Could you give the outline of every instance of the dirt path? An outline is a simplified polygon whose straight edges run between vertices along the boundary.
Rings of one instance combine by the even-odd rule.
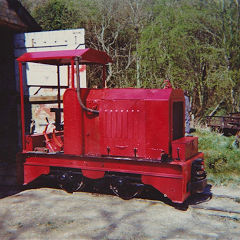
[[[22,239],[20,240],[51,239],[94,239],[98,240],[107,239],[114,239],[118,240],[123,239],[185,239],[234,239],[238,240],[240,236],[240,202],[238,197],[240,197],[240,189],[220,188],[212,188],[213,195],[212,200],[197,204],[197,199],[191,199],[185,209],[179,210],[174,204],[173,206],[163,202],[161,198],[157,200],[138,198],[126,201],[111,195],[100,194],[85,192],[77,192],[73,194],[69,194],[61,190],[57,189],[42,187],[42,188],[31,189],[16,193],[17,192],[2,189],[0,203],[0,239],[5,240]]]

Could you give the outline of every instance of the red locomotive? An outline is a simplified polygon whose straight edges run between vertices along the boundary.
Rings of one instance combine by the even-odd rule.
[[[79,64],[98,64],[102,66],[102,85],[105,86],[106,70],[106,64],[113,62],[106,53],[92,49],[83,50],[72,50],[26,53],[17,59],[19,63],[21,102],[22,140],[23,150],[18,155],[18,180],[20,184],[27,184],[42,175],[54,174],[62,187],[72,191],[82,189],[87,179],[109,179],[110,187],[115,194],[123,198],[128,199],[137,195],[145,185],[149,185],[158,190],[174,202],[181,203],[193,193],[202,192],[206,185],[206,174],[204,168],[204,162],[203,153],[198,152],[198,137],[185,137],[184,116],[185,104],[183,90],[174,89],[169,86],[164,89],[137,89],[133,88],[117,89],[110,89],[80,88]],[[60,107],[60,89],[58,85],[58,107],[55,111],[57,116],[62,110],[64,117],[64,130],[60,129],[58,120],[52,133],[47,133],[47,126],[43,134],[31,134],[25,135],[23,76],[22,65],[26,62],[30,62],[60,66],[69,65],[72,74],[69,80],[69,87],[65,92],[63,98],[63,111]]]

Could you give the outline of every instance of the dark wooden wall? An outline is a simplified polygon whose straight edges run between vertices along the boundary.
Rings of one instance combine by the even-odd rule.
[[[19,123],[17,111],[18,105],[18,95],[16,89],[15,71],[14,64],[14,32],[5,28],[0,28],[0,161],[8,162],[15,161],[15,157],[16,153],[19,149],[18,142],[19,136],[18,125]]]

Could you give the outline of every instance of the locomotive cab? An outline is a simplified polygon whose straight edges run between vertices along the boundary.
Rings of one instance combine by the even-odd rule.
[[[115,194],[125,199],[133,197],[140,193],[145,186],[151,186],[157,189],[174,202],[183,203],[193,192],[202,192],[206,184],[206,174],[204,170],[203,153],[198,152],[198,137],[185,137],[184,120],[184,113],[185,105],[183,91],[169,87],[164,89],[140,89],[134,88],[112,89],[104,88],[106,76],[106,65],[113,61],[106,53],[92,49],[83,50],[73,50],[27,53],[18,58],[20,78],[21,104],[22,136],[23,151],[18,154],[18,178],[20,184],[28,184],[41,175],[54,174],[60,186],[68,191],[79,190],[87,183],[86,179],[106,179]],[[59,113],[63,111],[64,122],[63,131],[59,125],[60,120],[55,121],[56,128],[51,133],[47,132],[47,125],[43,133],[25,135],[24,98],[22,65],[25,61],[59,66],[68,65],[71,70],[71,78],[63,97],[63,110],[61,109],[61,98],[58,90],[58,107],[54,110],[59,119]],[[90,88],[81,88],[80,83],[79,64],[98,64],[102,66],[102,89]],[[60,81],[58,81],[58,89],[60,89]]]

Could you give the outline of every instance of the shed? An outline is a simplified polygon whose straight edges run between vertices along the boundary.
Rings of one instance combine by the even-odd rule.
[[[15,162],[15,155],[18,150],[18,144],[20,138],[18,128],[19,121],[18,120],[18,115],[19,91],[16,87],[15,73],[14,42],[14,34],[21,32],[28,32],[39,31],[42,29],[18,0],[0,0],[0,53],[0,109],[1,113],[0,124],[0,163],[7,162]]]

